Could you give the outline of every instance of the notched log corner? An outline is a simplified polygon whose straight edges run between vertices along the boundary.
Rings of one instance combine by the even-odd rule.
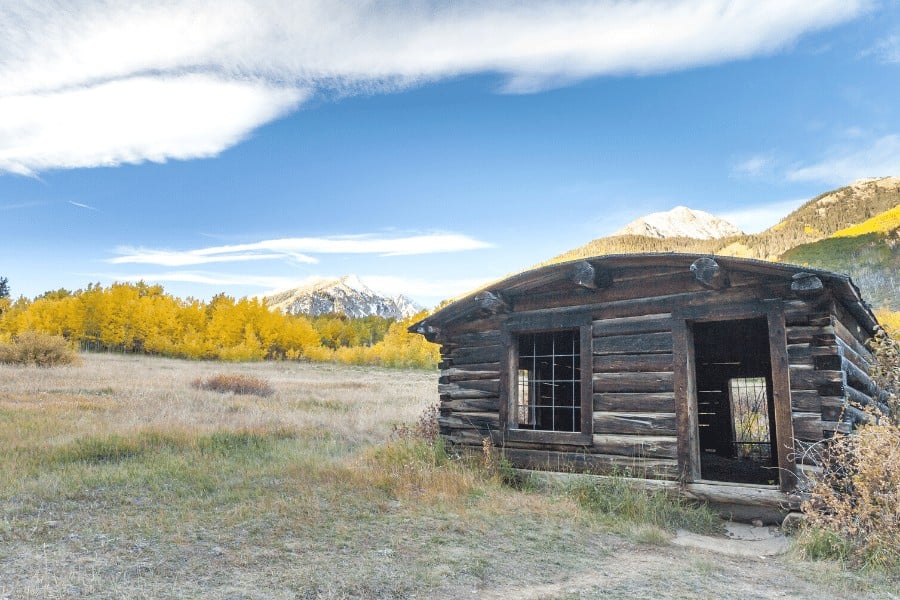
[[[730,279],[726,270],[719,265],[714,259],[707,257],[702,257],[693,262],[689,268],[694,275],[696,280],[705,288],[715,290],[722,290],[730,287]]]
[[[824,285],[820,278],[810,273],[796,273],[792,277],[792,282],[790,288],[799,298],[808,298],[817,296],[824,292]]]

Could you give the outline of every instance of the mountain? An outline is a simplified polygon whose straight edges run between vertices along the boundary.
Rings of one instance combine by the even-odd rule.
[[[659,237],[649,233],[617,235],[599,238],[547,261],[551,263],[605,254],[658,252],[684,252],[723,255],[793,263],[850,274],[868,301],[877,307],[900,310],[900,296],[897,292],[897,274],[900,269],[900,177],[885,177],[860,180],[852,184],[820,195],[807,202],[772,227],[758,234],[738,234],[720,238],[702,239],[687,236],[683,230],[677,237]]]
[[[287,314],[303,314],[311,316],[333,313],[339,313],[351,318],[360,318],[368,316],[377,316],[387,318],[402,319],[418,313],[422,308],[403,295],[391,297],[381,295],[366,286],[354,275],[349,275],[336,279],[324,279],[305,286],[264,297],[270,308]]]
[[[667,212],[651,213],[632,222],[613,234],[615,236],[634,235],[658,238],[685,237],[695,239],[719,239],[743,234],[743,232],[730,222],[703,211],[695,210],[682,206],[678,206]]]

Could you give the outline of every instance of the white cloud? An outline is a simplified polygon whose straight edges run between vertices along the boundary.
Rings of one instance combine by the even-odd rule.
[[[93,274],[92,277],[97,277],[111,281],[126,282],[136,282],[140,281],[156,283],[190,283],[214,286],[229,287],[279,289],[289,286],[293,280],[283,277],[240,274],[230,274],[190,271],[174,271],[169,272],[138,274]]]
[[[875,56],[878,61],[884,63],[900,63],[900,34],[894,34],[879,40],[869,49],[863,52],[863,56]]]
[[[850,148],[843,147],[834,150],[824,159],[814,164],[798,167],[786,174],[789,180],[796,181],[814,181],[837,185],[845,185],[861,178],[886,176],[900,174],[900,135],[894,134],[881,137],[869,145]]]
[[[760,175],[770,168],[774,162],[774,157],[770,154],[764,153],[752,156],[734,165],[732,169],[734,173],[738,175],[755,177]]]
[[[468,73],[495,72],[504,76],[507,92],[530,92],[598,75],[664,72],[772,53],[796,41],[800,36],[856,17],[869,7],[867,0],[635,0],[628,2],[574,1],[462,2],[335,2],[331,0],[274,0],[264,3],[239,0],[134,1],[122,3],[88,0],[64,8],[44,0],[21,0],[0,5],[0,171],[31,174],[42,170],[212,156],[241,140],[255,128],[293,109],[315,89],[327,88],[343,92],[384,91]]]
[[[149,161],[162,162],[169,158],[186,158],[212,156],[242,140],[250,131],[297,105],[303,94],[298,90],[273,87],[261,82],[225,80],[203,74],[163,78],[138,77],[52,93],[0,97],[0,170],[27,175],[51,168],[72,168]]]
[[[454,298],[479,288],[494,280],[489,278],[447,279],[442,278],[435,280],[416,278],[407,278],[391,276],[366,276],[361,278],[368,286],[377,291],[386,294],[395,296],[401,294],[410,295],[414,293],[417,297],[424,297],[442,299]]]
[[[491,247],[489,244],[461,234],[437,233],[402,237],[384,237],[369,235],[274,239],[251,243],[210,247],[183,251],[144,249],[124,247],[116,249],[120,256],[107,260],[113,264],[152,264],[164,266],[185,266],[202,264],[286,259],[306,263],[318,262],[311,254],[376,254],[385,256],[414,255],[470,250]]]
[[[70,201],[67,202],[73,206],[84,209],[93,211],[97,211],[97,209],[96,208],[86,204],[70,200]]]
[[[772,226],[809,199],[793,199],[739,209],[720,214],[721,217],[733,223],[746,233],[758,233]]]

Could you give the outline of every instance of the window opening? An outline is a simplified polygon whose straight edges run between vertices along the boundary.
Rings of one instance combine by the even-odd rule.
[[[768,398],[765,378],[757,377],[753,378],[734,378],[729,381],[729,392],[733,425],[733,435],[734,453],[737,458],[767,461],[771,458],[770,429],[768,415]]]
[[[518,340],[517,394],[515,402],[514,412],[518,428],[551,431],[577,432],[581,431],[581,388],[580,337],[578,329],[561,331],[520,334]]]

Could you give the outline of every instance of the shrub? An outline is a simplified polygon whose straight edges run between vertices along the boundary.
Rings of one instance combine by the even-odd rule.
[[[237,374],[218,374],[206,379],[197,379],[192,382],[192,386],[198,389],[214,391],[222,393],[231,393],[239,395],[255,395],[265,397],[269,396],[274,393],[274,389],[265,380],[249,376]]]
[[[807,520],[799,539],[801,548],[812,558],[830,558],[848,561],[860,567],[896,571],[900,568],[900,476],[900,415],[898,411],[898,383],[900,376],[900,349],[895,341],[881,334],[873,344],[879,365],[872,372],[881,386],[889,392],[888,405],[893,411],[887,416],[871,408],[863,408],[869,414],[870,422],[860,426],[854,434],[837,436],[813,448],[816,452],[811,454],[820,470],[812,479],[808,487],[809,498],[801,504]]]
[[[13,338],[10,343],[0,343],[0,363],[27,365],[35,365],[43,367],[49,367],[63,365],[81,365],[81,357],[62,336],[48,334],[31,331],[23,331]]]

